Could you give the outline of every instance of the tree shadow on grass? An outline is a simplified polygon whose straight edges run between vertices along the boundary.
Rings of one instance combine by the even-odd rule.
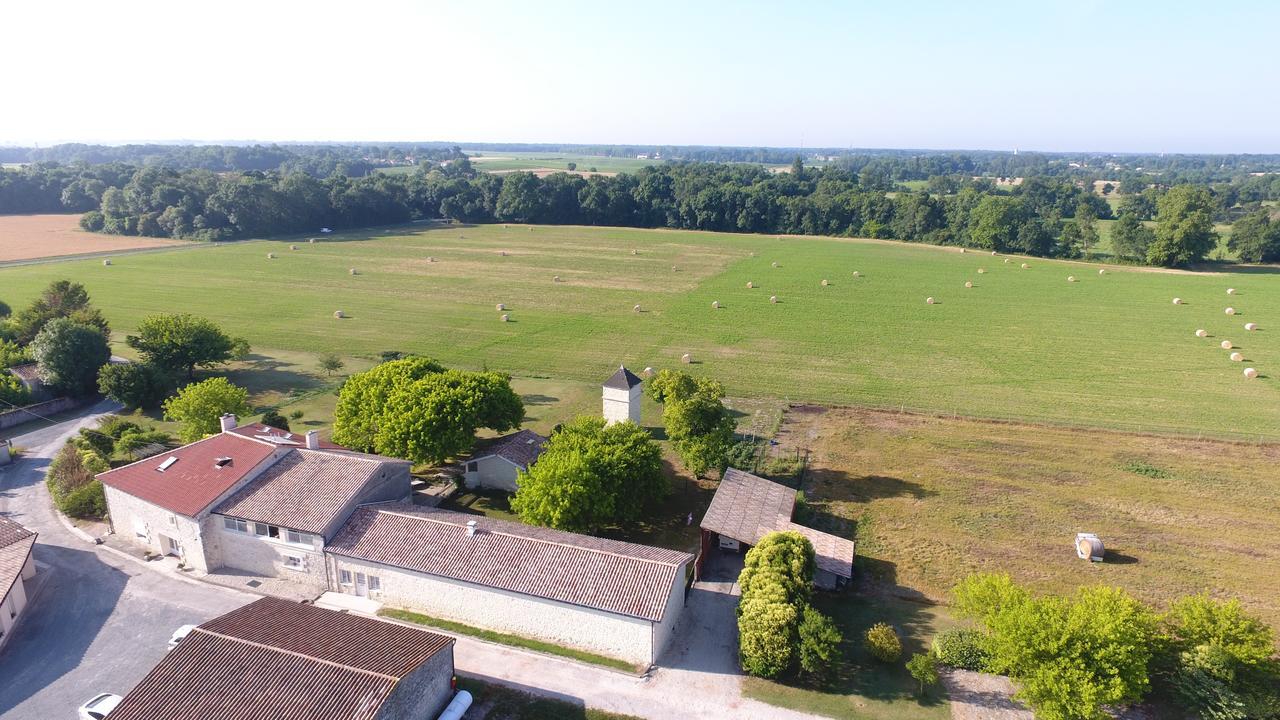
[[[294,366],[271,357],[251,353],[243,359],[239,366],[219,373],[235,384],[246,388],[253,394],[265,392],[295,393],[312,391],[326,385],[325,379],[299,370]]]
[[[901,478],[882,475],[852,475],[841,470],[810,466],[806,475],[806,486],[812,489],[814,495],[828,501],[865,502],[877,499],[900,497],[911,497],[917,499],[923,499],[936,496],[937,492],[918,483]]]
[[[548,405],[559,401],[559,398],[543,394],[532,393],[520,396],[525,405]]]

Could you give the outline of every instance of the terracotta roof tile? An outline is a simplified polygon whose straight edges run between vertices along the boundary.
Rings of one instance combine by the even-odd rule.
[[[360,508],[326,548],[327,552],[475,584],[654,621],[662,620],[667,600],[682,566],[693,558],[686,553],[491,519],[479,516],[400,504],[382,504]],[[467,521],[477,522],[475,536],[467,536]]]
[[[0,600],[6,596],[19,577],[36,541],[36,533],[5,517],[0,517]]]
[[[540,456],[548,439],[528,429],[523,429],[517,432],[504,436],[480,443],[472,454],[471,459],[475,460],[486,457],[497,456],[523,468],[527,468]]]

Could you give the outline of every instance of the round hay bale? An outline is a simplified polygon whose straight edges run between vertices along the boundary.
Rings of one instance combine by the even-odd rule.
[[[104,259],[103,262],[103,266],[110,266],[113,264],[112,263],[111,259]]]
[[[778,263],[775,261],[776,262],[772,262],[771,265],[773,268],[777,268],[778,267]]]
[[[829,283],[828,280],[824,279],[821,282],[821,286],[826,287],[830,284]]]
[[[557,275],[553,277],[553,282],[557,283],[562,282],[561,277]]]
[[[1228,350],[1233,348],[1233,343],[1229,340],[1223,340],[1220,344],[1221,347]]]
[[[646,366],[642,372],[646,376],[652,376],[655,372],[654,368]]]
[[[861,277],[861,276],[860,272],[855,270],[852,274],[853,278],[857,278]]]
[[[505,251],[500,251],[499,254],[502,257],[507,257],[508,255],[508,253],[504,250]]]
[[[1022,263],[1021,268],[1025,270],[1025,269],[1029,269],[1030,265],[1026,263]]]
[[[756,257],[756,253],[753,251],[751,252],[749,252],[749,257],[753,257],[752,258]]]
[[[1236,314],[1236,310],[1232,307],[1227,307],[1224,311],[1226,315],[1231,316]]]
[[[1257,329],[1257,325],[1251,322],[1245,324],[1244,327],[1247,331],[1253,331]]]
[[[436,260],[434,256],[429,256],[425,259],[428,263],[432,263],[436,262]]]
[[[509,321],[509,315],[507,314],[502,314],[500,317],[500,321],[505,323]]]
[[[688,364],[692,362],[692,356],[688,353],[686,353],[681,356],[682,363]]]
[[[355,268],[350,268],[349,270],[349,274],[353,276],[358,275],[358,270]]]
[[[1172,304],[1177,305],[1181,305],[1182,303],[1182,299],[1178,297],[1176,297],[1172,299]]]
[[[638,313],[642,312],[642,308],[641,305],[637,304],[632,308],[634,312]]]
[[[721,304],[717,301],[713,301],[712,304],[713,309],[719,309]]]
[[[1006,264],[1010,263],[1012,259],[1006,258],[1002,261]]]
[[[997,251],[994,250],[990,252],[992,256],[996,256],[997,255]]]
[[[973,283],[971,281],[967,281],[963,284],[965,288],[969,289],[973,287]]]
[[[935,304],[935,299],[932,297],[928,297],[927,299],[926,297],[926,304],[931,305]]]
[[[963,247],[962,246],[959,250],[960,253],[966,253],[966,249]]]
[[[504,223],[503,228],[504,230],[509,229],[509,226],[505,224]]]
[[[1206,338],[1208,335],[1207,331],[1203,329],[1198,329],[1195,333],[1196,336],[1200,338]]]
[[[503,303],[497,303],[496,306],[496,310],[498,311],[502,311],[506,310],[505,304]]]
[[[267,259],[275,259],[276,256],[275,253],[267,253]]]
[[[1234,352],[1229,356],[1231,361],[1236,362],[1240,362],[1244,360],[1243,355],[1239,352]]]
[[[638,256],[639,252],[637,249],[633,249],[630,253],[634,256]]]
[[[1098,274],[1101,275],[1105,275],[1106,273],[1106,269],[1104,268],[1101,269],[1100,268]]]
[[[345,316],[344,311],[340,310],[336,310],[333,314],[335,319],[343,319]]]
[[[977,270],[978,274],[985,274],[985,268],[980,268]]]
[[[747,289],[753,289],[754,287],[754,283],[750,281],[749,280],[746,284]]]
[[[530,232],[531,232],[535,229],[531,226],[526,229]]]
[[[775,304],[779,301],[776,295],[772,295],[774,296],[770,296],[770,302],[771,304]]]
[[[677,271],[677,266],[672,264],[671,269],[673,272]]]
[[[292,244],[288,247],[291,251],[295,251],[298,250],[298,246],[296,244]]]
[[[1254,368],[1245,368],[1243,372],[1244,377],[1248,379],[1255,379],[1258,375],[1258,371]]]
[[[1073,283],[1076,282],[1076,278],[1074,276],[1070,276],[1066,279],[1069,283]]]
[[[1226,292],[1228,295],[1232,295],[1236,294],[1236,290],[1233,288],[1228,288]]]

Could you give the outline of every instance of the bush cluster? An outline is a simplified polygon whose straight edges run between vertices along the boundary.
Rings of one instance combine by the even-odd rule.
[[[989,654],[984,646],[985,636],[981,631],[972,629],[955,629],[942,632],[933,641],[932,650],[939,663],[948,667],[981,672],[987,671]]]
[[[901,640],[896,630],[886,623],[881,622],[874,625],[865,632],[864,639],[864,648],[877,660],[884,663],[896,663],[902,656],[903,648]]]

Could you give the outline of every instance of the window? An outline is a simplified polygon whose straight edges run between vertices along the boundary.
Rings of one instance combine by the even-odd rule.
[[[380,579],[378,576],[368,575],[368,586],[370,591],[381,591]]]
[[[476,472],[478,469],[478,462],[468,462],[466,468],[466,472]]]
[[[145,539],[149,535],[146,523],[141,521],[135,521],[134,530],[136,536]]]
[[[344,569],[339,571],[339,576],[340,584],[345,585],[349,585],[352,583],[352,579],[351,572]]]
[[[248,523],[243,520],[234,518],[224,517],[224,528],[236,532],[248,534]]]
[[[261,536],[266,536],[268,533],[269,526],[265,524],[261,523],[255,523],[254,531],[256,535]]]
[[[287,555],[283,557],[283,563],[286,568],[296,570],[305,570],[305,563],[303,558],[299,556]]]
[[[267,537],[278,539],[280,536],[280,528],[276,526],[267,526],[268,530]]]
[[[311,536],[307,534],[298,532],[293,530],[287,530],[286,538],[289,543],[304,545],[311,545]]]

